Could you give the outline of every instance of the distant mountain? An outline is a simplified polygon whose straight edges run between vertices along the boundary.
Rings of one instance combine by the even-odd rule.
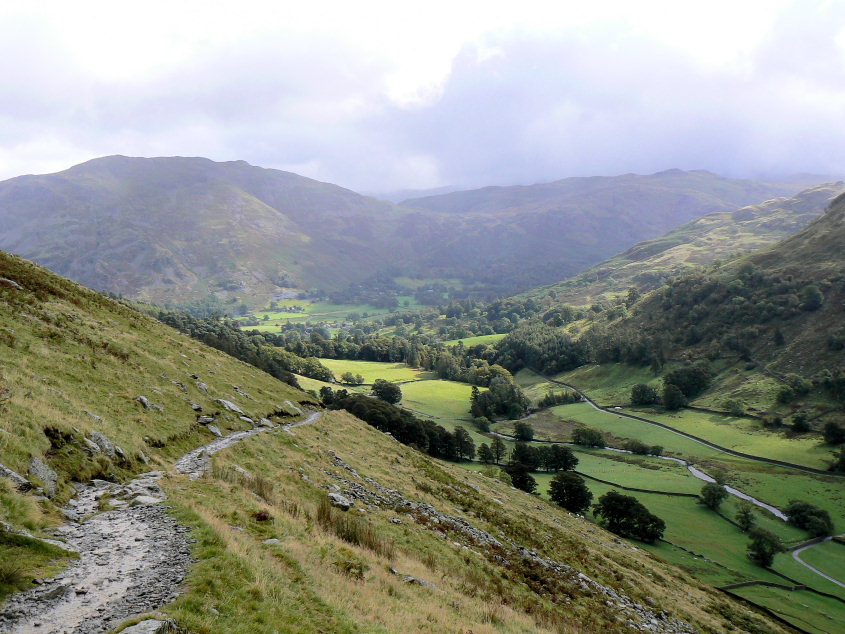
[[[669,277],[695,266],[709,264],[715,260],[765,247],[796,233],[822,214],[832,199],[845,189],[845,183],[840,181],[809,188],[792,197],[778,198],[730,212],[716,212],[688,222],[660,237],[639,243],[571,278],[526,292],[526,296],[538,299],[553,293],[555,303],[571,304],[576,306],[597,303],[626,292],[629,287],[634,286],[643,291],[657,287]]]
[[[19,177],[0,183],[0,248],[20,254],[88,286],[152,300],[199,298],[211,292],[244,296],[270,293],[280,287],[349,282],[380,269],[392,254],[377,237],[396,210],[391,204],[365,197],[348,190],[286,172],[255,167],[243,162],[218,163],[202,158],[133,158],[113,156],[93,160],[56,174]]]
[[[384,192],[367,192],[366,195],[371,196],[378,199],[385,200],[395,203],[400,203],[404,200],[408,199],[447,194],[461,189],[455,186],[443,186],[441,187],[425,189],[403,189]]]
[[[422,258],[422,264],[445,277],[462,267],[473,272],[474,278],[504,290],[523,289],[569,277],[639,241],[657,237],[684,223],[712,212],[729,211],[775,197],[792,195],[800,189],[791,183],[770,183],[722,177],[705,171],[670,170],[646,176],[631,174],[612,177],[569,178],[554,182],[528,186],[494,187],[405,200],[403,206],[451,216],[452,228]]]
[[[340,289],[381,272],[420,278],[458,279],[468,292],[505,295],[567,277],[644,239],[653,238],[682,223],[714,211],[725,211],[793,192],[790,185],[724,178],[707,172],[668,171],[648,176],[577,178],[526,187],[491,188],[416,199],[399,206],[294,174],[252,166],[242,161],[218,163],[202,158],[133,158],[115,156],[96,159],[56,174],[19,177],[0,183],[0,248],[22,255],[90,287],[157,302],[197,300],[211,295],[261,304],[284,288]]]

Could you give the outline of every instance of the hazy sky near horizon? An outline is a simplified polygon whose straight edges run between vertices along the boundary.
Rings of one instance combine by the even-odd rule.
[[[813,0],[712,0],[706,3],[656,2],[430,2],[413,6],[396,2],[245,2],[7,2],[0,4],[0,178],[56,171],[100,155],[203,156],[217,160],[244,160],[371,192],[450,185],[527,184],[571,176],[649,173],[669,168],[706,169],[727,175],[753,177],[803,172],[845,176],[845,2]]]

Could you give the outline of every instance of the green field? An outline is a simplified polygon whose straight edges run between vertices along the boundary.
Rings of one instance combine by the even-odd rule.
[[[559,374],[550,378],[573,385],[586,393],[597,403],[603,406],[630,404],[631,388],[637,384],[643,383],[652,385],[658,389],[662,389],[662,380],[654,375],[647,366],[635,366],[623,364],[593,364],[580,367],[572,371]]]
[[[403,394],[401,405],[429,417],[451,419],[470,419],[469,405],[472,386],[468,384],[443,380],[423,380],[404,384],[400,386]]]
[[[803,561],[834,578],[845,583],[845,545],[839,544],[832,541],[828,541],[801,552],[799,556]],[[839,587],[839,592],[845,599],[845,588]]]
[[[377,379],[383,379],[394,382],[411,381],[434,378],[433,373],[410,367],[403,363],[389,363],[366,361],[331,359],[324,358],[319,361],[332,371],[338,380],[343,373],[350,372],[354,375],[361,374],[364,378],[365,383],[371,384]]]
[[[766,607],[775,613],[805,630],[813,632],[828,633],[845,631],[845,605],[834,600],[819,596],[809,592],[791,592],[777,588],[758,586],[736,589],[732,592]]]
[[[279,327],[287,322],[298,323],[309,321],[317,323],[322,322],[342,322],[347,321],[347,316],[356,312],[361,318],[366,313],[370,317],[388,314],[391,310],[366,304],[336,304],[325,302],[314,302],[307,300],[283,300],[278,302],[278,308],[274,310],[263,310],[254,312],[253,316],[259,321],[260,326],[244,326],[245,329],[254,329],[272,332],[278,331]],[[395,310],[414,310],[422,307],[413,296],[398,296],[399,307]],[[295,307],[302,310],[290,310]]]
[[[488,335],[483,335],[468,337],[461,339],[455,339],[442,342],[446,345],[456,345],[460,342],[463,342],[464,346],[468,347],[480,344],[489,344],[498,341],[506,336],[505,334],[492,334]]]
[[[790,462],[819,469],[826,469],[833,459],[833,449],[824,443],[820,436],[814,435],[789,438],[782,432],[773,431],[763,428],[761,423],[753,419],[716,414],[686,409],[675,412],[662,412],[629,410],[631,413],[659,422],[684,432],[692,434],[724,447],[748,454]]]

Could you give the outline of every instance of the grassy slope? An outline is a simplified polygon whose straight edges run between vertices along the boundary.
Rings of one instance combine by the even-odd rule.
[[[466,474],[460,467],[437,464],[344,413],[331,412],[315,425],[256,437],[214,456],[214,474],[196,482],[172,474],[163,480],[174,515],[194,528],[196,560],[180,600],[165,609],[190,631],[270,632],[282,627],[287,631],[395,631],[411,628],[453,632],[457,622],[478,631],[610,631],[622,627],[602,597],[583,592],[577,583],[558,586],[560,604],[553,602],[531,570],[517,561],[504,565],[479,553],[480,546],[454,546],[461,536],[448,531],[446,537],[400,513],[401,524],[388,521],[398,513],[373,506],[364,513],[353,511],[375,531],[375,543],[393,544],[391,557],[342,541],[314,523],[316,502],[333,475],[356,478],[335,464],[329,450],[336,450],[352,468],[413,500],[424,501],[492,533],[572,565],[601,582],[694,623],[699,628],[723,629],[733,618],[752,619],[760,631],[780,629],[709,590],[689,582],[680,572],[614,539],[603,530],[493,480]],[[0,285],[0,354],[3,384],[12,395],[0,417],[3,462],[22,472],[30,455],[40,455],[60,474],[59,501],[69,496],[68,480],[99,474],[122,478],[152,467],[167,468],[178,455],[212,437],[195,423],[189,399],[214,412],[213,397],[230,398],[254,416],[267,415],[285,398],[301,402],[309,397],[246,365],[196,343],[126,307],[81,288],[17,258],[0,253],[0,273],[24,286],[22,290]],[[3,520],[39,532],[59,522],[51,506],[14,492],[4,483],[0,496]],[[4,538],[0,551],[5,559],[13,555],[30,567],[23,577],[49,573],[51,566],[60,565],[62,552],[39,553],[35,544],[11,544]],[[82,433],[99,429],[124,448],[128,463],[91,459],[78,449]],[[49,423],[70,435],[62,447],[51,450],[42,430]],[[438,590],[405,583],[390,568],[436,583]],[[142,393],[164,408],[164,413],[144,410],[132,399]],[[262,487],[225,467],[237,464],[264,479]],[[188,374],[195,373],[209,386],[209,397],[198,390]],[[241,422],[222,414],[220,424],[225,430],[241,427]],[[267,508],[274,520],[262,523],[251,514]],[[139,460],[142,451],[150,457],[150,467]],[[83,412],[85,408],[103,418],[99,422]],[[275,545],[262,543],[270,536],[280,540]],[[252,396],[235,393],[234,384]],[[491,510],[493,497],[502,504]]]
[[[341,412],[330,412],[316,425],[250,440],[214,457],[214,476],[194,483],[178,477],[168,481],[168,492],[177,514],[197,524],[198,550],[215,557],[204,557],[189,576],[189,592],[166,610],[194,631],[270,631],[282,622],[293,632],[318,627],[343,631],[400,631],[422,629],[429,631],[611,631],[622,627],[601,599],[572,589],[560,610],[521,583],[529,572],[493,563],[479,546],[464,548],[462,535],[414,522],[413,517],[373,505],[349,512],[395,545],[392,559],[376,555],[372,550],[344,542],[312,522],[323,487],[337,482],[333,475],[359,482],[351,472],[335,464],[327,449],[336,448],[339,457],[363,478],[368,477],[410,499],[427,503],[504,539],[514,539],[548,557],[575,566],[591,577],[628,593],[648,593],[660,607],[674,614],[678,608],[699,627],[725,628],[728,622],[717,613],[724,610],[728,619],[756,618],[650,557],[644,549],[632,549],[596,527],[499,482],[454,466],[430,460]],[[264,500],[251,495],[249,484],[231,477],[235,464],[273,483],[273,491]],[[438,590],[401,583],[405,573],[436,584]],[[274,520],[257,522],[251,513],[267,508]],[[217,612],[199,611],[197,606],[213,606]],[[267,538],[278,538],[280,543],[265,545]],[[755,625],[763,631],[767,624],[758,620]],[[401,576],[389,573],[391,565]]]
[[[762,248],[797,232],[822,213],[832,198],[843,190],[843,183],[833,183],[810,188],[790,198],[778,198],[732,211],[719,211],[691,221],[672,230],[660,237],[640,243],[594,266],[572,278],[526,292],[527,297],[541,298],[553,291],[556,302],[578,306],[592,304],[626,292],[632,285],[644,290],[655,288],[666,278],[690,267],[708,264],[717,259]]]

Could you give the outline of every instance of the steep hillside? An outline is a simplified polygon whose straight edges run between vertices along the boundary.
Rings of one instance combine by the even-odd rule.
[[[688,222],[658,238],[642,242],[572,278],[526,292],[525,297],[539,299],[552,293],[556,303],[584,306],[603,301],[625,293],[632,285],[643,291],[654,289],[667,279],[692,267],[710,264],[714,260],[763,248],[796,233],[821,214],[833,198],[845,188],[845,184],[839,182],[816,186],[801,192],[793,197],[778,198],[730,212],[716,212]]]
[[[114,156],[93,160],[56,174],[19,177],[0,183],[0,247],[33,260],[90,287],[157,302],[185,302],[215,295],[227,302],[235,298],[260,308],[273,296],[293,288],[339,290],[381,272],[421,279],[458,279],[464,287],[485,295],[505,295],[567,277],[641,240],[655,237],[682,223],[714,211],[723,211],[794,192],[793,185],[728,179],[704,172],[669,171],[649,176],[573,179],[529,187],[491,188],[407,201],[414,209],[362,196],[343,188],[277,170],[264,169],[241,162],[216,163],[203,158],[133,158]]]
[[[0,222],[4,227],[0,247],[31,259],[91,287],[155,301],[170,300],[185,301],[218,291],[222,296],[268,295],[282,287],[348,282],[371,274],[393,259],[387,245],[393,206],[335,186],[281,171],[260,169],[243,162],[217,163],[201,158],[162,158],[148,159],[114,156],[90,161],[56,174],[19,177],[0,183]],[[348,266],[354,254],[355,266]]]
[[[497,278],[511,281],[511,287],[538,285],[571,276],[593,264],[642,240],[656,237],[692,219],[717,211],[730,211],[777,196],[792,195],[796,190],[793,186],[726,178],[702,171],[670,170],[646,176],[630,174],[613,177],[570,178],[533,186],[493,187],[403,201],[404,206],[452,215],[453,222],[470,227],[448,237],[428,253],[423,262],[432,267],[454,266],[455,257],[461,257],[478,277],[491,282]],[[486,254],[494,248],[501,256],[492,264]]]
[[[686,574],[582,519],[491,478],[432,460],[342,412],[316,412],[305,418],[296,406],[309,406],[310,397],[250,367],[194,342],[136,312],[18,258],[0,252],[0,443],[3,464],[42,487],[51,499],[15,488],[21,481],[0,478],[0,592],[31,586],[0,612],[0,631],[80,624],[97,631],[136,621],[156,608],[188,631],[400,631],[405,629],[495,631],[717,631],[732,628],[758,632],[784,631],[776,622],[689,579]],[[325,490],[347,498],[355,504],[347,513],[328,505]],[[215,441],[211,425],[198,419],[198,406],[223,432],[246,431]],[[60,541],[49,543],[13,532],[23,529],[37,537],[57,535]],[[56,508],[78,491],[61,520]],[[93,477],[102,478],[83,488],[70,486]],[[45,580],[67,565],[60,582]],[[76,556],[60,548],[63,542],[80,550]],[[129,479],[155,467],[160,473]],[[247,417],[236,415],[230,404],[238,404]]]

